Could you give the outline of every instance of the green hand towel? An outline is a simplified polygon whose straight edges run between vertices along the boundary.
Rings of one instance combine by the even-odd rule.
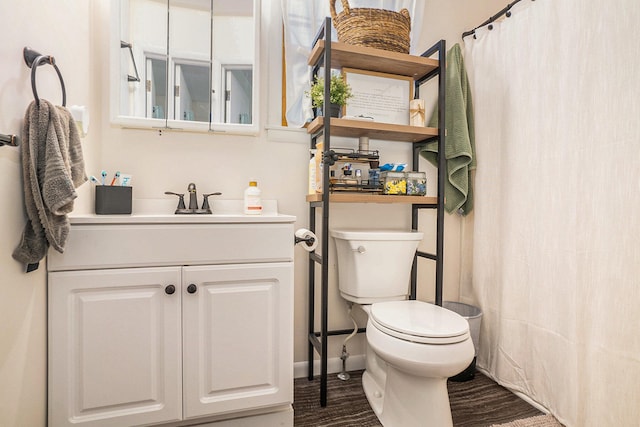
[[[460,44],[456,44],[447,52],[445,81],[446,87],[445,106],[445,126],[447,131],[445,141],[445,154],[448,179],[445,183],[445,210],[450,213],[457,212],[466,216],[473,208],[473,195],[471,177],[471,171],[476,167],[473,111],[471,90],[465,69]],[[434,141],[427,144],[421,152],[421,156],[437,166],[438,142]],[[438,119],[438,111],[437,106],[427,126],[437,127]]]

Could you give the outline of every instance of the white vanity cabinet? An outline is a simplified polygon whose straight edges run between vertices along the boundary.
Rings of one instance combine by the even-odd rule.
[[[256,219],[236,217],[231,223],[162,223],[129,217],[134,223],[98,223],[106,218],[72,219],[71,231],[65,254],[50,253],[48,262],[49,336],[49,425],[127,426],[146,425],[237,425],[235,420],[242,418],[243,426],[291,426],[293,418],[293,227],[294,217],[278,215]]]
[[[183,272],[183,288],[187,290],[183,295],[183,380],[184,418],[191,418],[291,402],[293,373],[291,316],[293,307],[292,276],[293,272],[291,263],[270,263],[265,265],[257,264],[195,267],[184,267]],[[194,294],[189,294],[193,285],[198,286]]]
[[[49,367],[48,398],[49,426],[81,424],[100,426],[133,425],[182,419],[182,350],[181,293],[178,289],[172,296],[164,293],[167,286],[180,287],[181,267],[163,268],[151,268],[50,272],[48,277],[49,321]]]

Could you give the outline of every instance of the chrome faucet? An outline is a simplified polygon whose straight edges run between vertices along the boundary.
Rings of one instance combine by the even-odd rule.
[[[198,208],[196,187],[195,183],[190,183],[187,189],[189,193],[189,207],[187,208],[184,201],[184,193],[177,193],[166,191],[165,194],[174,195],[179,198],[177,207],[174,214],[211,214],[212,212],[208,201],[208,197],[214,195],[221,195],[221,193],[219,192],[204,194],[202,207]]]

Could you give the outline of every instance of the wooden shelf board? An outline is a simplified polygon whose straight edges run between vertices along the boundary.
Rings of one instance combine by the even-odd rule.
[[[365,193],[339,192],[330,193],[330,203],[380,203],[413,204],[437,204],[437,197],[423,196],[389,195]],[[311,194],[306,196],[306,202],[318,202],[322,201],[322,194],[318,193],[319,194]]]
[[[361,120],[355,120],[339,118],[331,118],[331,135],[336,136],[358,138],[362,136],[367,136],[371,139],[412,142],[419,142],[429,138],[438,136],[438,129],[429,127],[420,127],[404,125],[399,125]],[[324,124],[324,117],[320,116],[315,118],[307,127],[307,132],[310,134],[320,131]]]
[[[419,79],[435,69],[439,67],[439,61],[435,59],[366,47],[356,46],[344,43],[336,42],[331,42],[331,67],[338,69],[345,67],[371,71],[375,71],[397,75],[401,75]],[[325,40],[319,40],[314,47],[308,61],[311,66],[315,65],[323,53],[325,46]]]

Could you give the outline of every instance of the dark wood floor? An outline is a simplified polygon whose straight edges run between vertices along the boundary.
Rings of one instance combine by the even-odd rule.
[[[334,373],[329,375],[328,384],[327,407],[321,408],[319,398],[319,378],[309,382],[306,378],[295,379],[294,404],[294,426],[299,427],[339,426],[343,427],[358,426],[381,426],[367,401],[361,386],[362,371],[350,372],[352,378],[348,381],[340,381]],[[448,387],[454,427],[483,427],[538,415],[542,413],[506,389],[500,386],[484,375],[476,371],[473,380],[462,382],[449,381]]]

